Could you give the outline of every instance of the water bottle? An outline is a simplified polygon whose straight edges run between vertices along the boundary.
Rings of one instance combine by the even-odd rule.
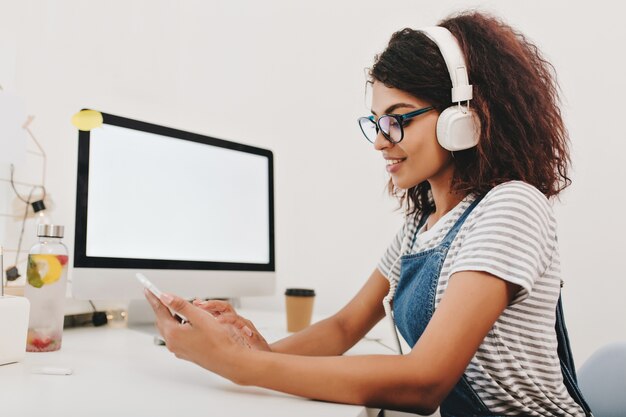
[[[28,259],[27,278],[25,288],[25,296],[29,301],[31,306],[26,351],[31,352],[46,352],[59,350],[61,346],[64,315],[68,262],[68,254],[67,247],[61,242],[64,232],[64,227],[59,225],[45,224],[40,224],[37,229],[39,240],[30,250]]]

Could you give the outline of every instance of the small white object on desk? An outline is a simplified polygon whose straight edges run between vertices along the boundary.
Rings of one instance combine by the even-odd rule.
[[[74,371],[70,368],[50,366],[40,366],[32,368],[31,372],[35,374],[52,375],[71,375]]]

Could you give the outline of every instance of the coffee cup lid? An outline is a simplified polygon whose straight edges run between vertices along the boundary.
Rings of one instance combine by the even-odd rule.
[[[315,296],[315,291],[312,289],[290,288],[287,288],[285,292],[286,297],[287,296],[291,296],[308,297]]]

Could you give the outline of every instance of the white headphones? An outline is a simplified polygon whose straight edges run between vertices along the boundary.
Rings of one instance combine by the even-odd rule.
[[[456,39],[448,29],[438,26],[418,29],[436,43],[443,56],[452,82],[452,101],[454,105],[444,110],[440,115],[437,122],[436,133],[440,145],[445,149],[451,151],[458,151],[472,148],[478,144],[480,136],[480,122],[475,113],[469,109],[469,102],[473,97],[473,86],[469,84],[467,69],[463,53]],[[466,102],[465,106],[462,102]]]

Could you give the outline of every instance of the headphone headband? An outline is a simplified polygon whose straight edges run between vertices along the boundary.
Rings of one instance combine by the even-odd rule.
[[[464,56],[457,40],[449,30],[443,27],[436,26],[418,29],[433,41],[438,47],[444,59],[451,79],[452,85],[451,97],[453,103],[458,103],[471,100],[473,97],[473,86],[469,84],[469,79]]]

